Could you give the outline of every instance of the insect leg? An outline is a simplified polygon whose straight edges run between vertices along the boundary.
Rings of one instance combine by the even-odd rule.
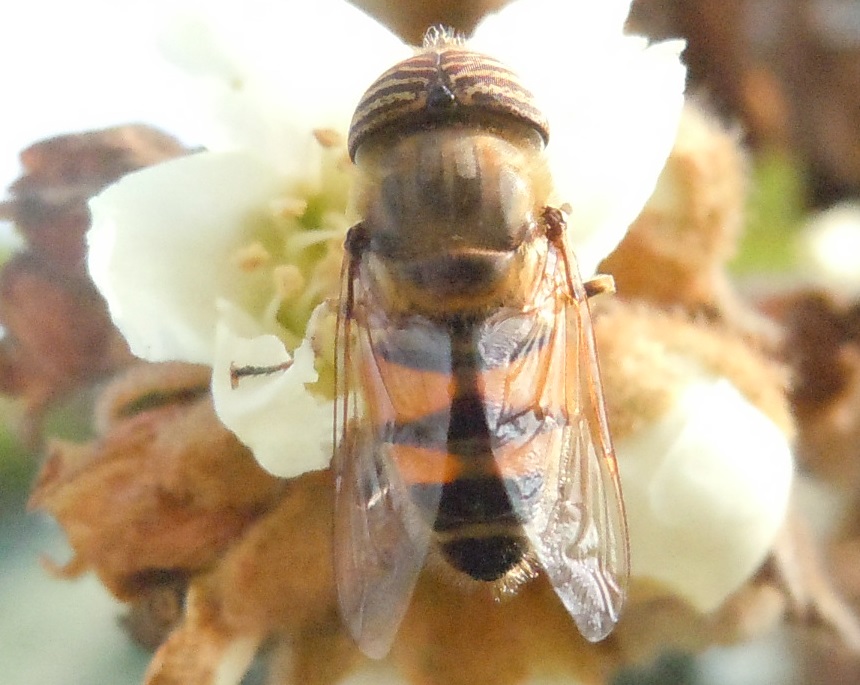
[[[570,276],[571,272],[571,266],[568,251],[565,244],[566,223],[561,210],[551,207],[545,207],[543,211],[542,216],[546,229],[547,239],[556,247],[563,258],[568,277],[568,283],[569,291],[573,297],[578,298],[580,294],[578,293]],[[584,296],[588,299],[603,293],[614,294],[616,291],[614,278],[609,274],[598,274],[583,283],[584,289]]]
[[[231,386],[233,389],[237,388],[242,378],[247,377],[270,375],[285,371],[291,367],[293,363],[292,359],[279,364],[268,366],[260,366],[250,365],[238,366],[233,363],[230,366],[230,372]]]
[[[591,298],[601,294],[615,294],[616,292],[614,277],[609,274],[596,274],[594,277],[584,282],[586,297]]]

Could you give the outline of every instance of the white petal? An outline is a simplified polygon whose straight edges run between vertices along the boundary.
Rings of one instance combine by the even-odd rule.
[[[633,39],[626,39],[626,50],[619,50],[598,88],[587,89],[583,95],[585,102],[574,106],[554,119],[561,123],[550,143],[549,154],[558,203],[568,203],[572,209],[569,222],[580,268],[585,275],[591,275],[599,264],[618,244],[652,192],[674,142],[683,104],[684,72],[677,57],[682,46],[679,42],[659,44],[643,50],[633,44]]]
[[[586,278],[619,242],[649,196],[674,142],[683,101],[685,72],[678,58],[683,44],[677,41],[647,47],[644,39],[622,36],[623,11],[628,3],[616,1],[597,12],[594,3],[559,3],[548,0],[520,0],[479,25],[471,44],[508,64],[531,92],[550,121],[550,139],[547,151],[556,189],[554,203],[569,204],[573,211],[569,218],[572,239],[582,273]]]
[[[581,0],[569,0],[562,2],[555,0],[517,0],[482,18],[469,42],[493,49],[489,54],[518,51],[516,43],[521,43],[524,48],[517,53],[521,62],[532,58],[537,62],[544,61],[543,55],[575,39],[589,43],[599,40],[595,35],[620,34],[629,13],[631,0],[603,0],[599,2],[589,2]],[[535,43],[540,43],[544,49],[536,54],[527,48],[533,48]]]
[[[633,575],[655,579],[705,613],[714,609],[760,566],[784,520],[793,473],[791,449],[783,433],[762,412],[753,406],[725,378],[692,382],[680,396],[674,408],[658,422],[616,444],[629,523]]]
[[[265,375],[242,377],[234,388],[231,382],[231,368],[245,366],[276,366],[290,360],[291,356],[279,338],[273,335],[252,335],[253,323],[242,317],[240,312],[226,303],[221,303],[222,318],[217,327],[215,360],[212,386],[216,412],[224,424],[251,449],[261,466],[276,476],[288,478],[310,471],[328,467],[332,452],[333,403],[319,400],[306,389],[305,385],[318,380],[314,367],[314,353],[307,340],[295,351],[289,369]]]
[[[245,636],[233,640],[218,656],[218,661],[213,672],[212,685],[239,685],[251,664],[258,650],[261,638]]]
[[[241,5],[204,3],[198,12],[188,11],[175,22],[165,40],[165,48],[175,61],[196,73],[209,76],[220,126],[204,140],[210,149],[244,148],[269,157],[283,173],[290,175],[303,164],[290,151],[291,140],[305,140],[309,131],[316,128],[330,128],[345,134],[354,108],[363,92],[380,73],[412,52],[395,35],[357,8],[341,0],[316,0],[310,3],[299,0],[254,0]]]
[[[180,103],[182,81],[172,67],[157,53],[153,32],[159,11],[170,0],[151,0],[145,3],[118,2],[114,0],[78,0],[68,3],[51,0],[29,0],[23,3],[3,2],[0,23],[0,62],[3,66],[3,125],[0,129],[0,188],[4,189],[20,173],[17,152],[37,140],[67,132],[97,129],[129,122],[146,122],[196,144],[195,124]]]
[[[277,194],[280,182],[271,169],[248,155],[203,153],[179,159],[129,175],[91,201],[93,224],[88,234],[90,274],[107,301],[113,319],[137,355],[152,361],[176,360],[212,364],[217,296],[231,293],[231,271],[229,267],[230,254],[246,239],[250,222]]]
[[[856,295],[860,290],[860,205],[856,202],[842,202],[810,218],[799,239],[798,252],[802,273],[811,281],[821,287],[828,288],[847,295]]]

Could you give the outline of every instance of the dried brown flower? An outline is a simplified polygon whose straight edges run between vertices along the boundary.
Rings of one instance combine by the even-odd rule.
[[[60,136],[33,144],[20,154],[24,173],[9,189],[9,199],[0,204],[1,217],[13,222],[26,241],[24,249],[7,262],[0,273],[0,321],[7,332],[0,344],[0,391],[24,399],[28,422],[24,429],[35,440],[43,410],[52,402],[80,386],[130,362],[131,358],[124,340],[112,324],[103,299],[90,280],[85,263],[85,235],[90,223],[88,199],[127,173],[186,152],[175,139],[145,126],[125,126],[103,131]]]
[[[432,0],[426,1],[410,0],[394,3],[384,0],[353,0],[353,4],[365,10],[393,29],[401,38],[412,44],[419,45],[428,26],[441,25],[450,26],[466,34],[470,33],[480,18],[506,4],[505,0],[471,0],[467,2],[452,0]]]
[[[860,305],[821,291],[800,290],[786,295],[773,296],[764,306],[785,326],[784,356],[792,372],[792,382],[789,397],[800,429],[797,452],[804,466],[813,473],[848,490],[860,488]]]
[[[856,195],[860,186],[860,139],[857,134],[860,117],[858,81],[860,77],[860,45],[857,40],[856,5],[849,1],[805,0],[728,0],[717,3],[706,0],[635,0],[632,16],[636,29],[655,37],[682,36],[689,42],[685,55],[693,88],[706,89],[719,103],[722,111],[742,120],[749,137],[763,148],[787,148],[804,164],[812,180],[813,201],[822,207],[844,196]]]
[[[3,218],[13,221],[26,240],[28,249],[60,271],[80,275],[85,273],[85,233],[89,226],[88,200],[104,188],[128,173],[188,152],[176,139],[150,127],[139,125],[129,125],[98,131],[58,136],[35,143],[23,151],[20,156],[23,174],[9,189],[10,198],[1,205]]]
[[[274,503],[282,488],[282,482],[264,472],[245,448],[215,418],[208,395],[208,369],[169,364],[136,366],[115,382],[123,389],[114,396],[125,401],[113,404],[112,419],[98,438],[85,446],[56,441],[49,444],[48,457],[33,491],[30,505],[50,512],[63,526],[75,551],[75,558],[60,571],[69,577],[91,568],[119,599],[134,599],[165,578],[188,577],[213,564],[243,530]]]

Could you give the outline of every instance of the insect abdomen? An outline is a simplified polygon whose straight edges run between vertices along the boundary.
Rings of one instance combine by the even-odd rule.
[[[540,459],[534,459],[534,444],[553,440],[552,431],[534,438],[544,427],[532,406],[534,388],[525,388],[520,396],[496,397],[484,392],[498,385],[492,375],[509,373],[511,368],[488,368],[478,348],[480,322],[468,322],[456,317],[435,329],[435,335],[391,335],[377,344],[376,368],[381,374],[375,381],[385,387],[392,402],[392,415],[377,407],[377,424],[383,432],[392,464],[408,487],[414,503],[434,532],[440,549],[451,566],[479,581],[496,581],[521,563],[530,547],[520,528],[543,484]],[[519,419],[500,428],[500,403],[514,402],[505,409]],[[529,356],[545,354],[539,344],[515,364],[535,364]],[[417,340],[427,345],[425,354],[413,346]],[[518,449],[518,441],[531,445],[527,453]]]

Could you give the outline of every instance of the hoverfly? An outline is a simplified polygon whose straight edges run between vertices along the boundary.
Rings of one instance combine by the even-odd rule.
[[[357,168],[355,207],[363,219],[348,232],[338,315],[335,438],[335,576],[341,617],[362,651],[377,659],[388,652],[422,569],[432,561],[503,596],[543,572],[586,639],[596,642],[609,634],[620,616],[629,571],[627,531],[617,469],[606,421],[588,301],[608,277],[583,283],[569,247],[563,211],[546,205],[552,185],[544,154],[550,128],[534,99],[506,66],[438,32],[418,53],[384,72],[369,88],[356,108],[349,134],[349,153]]]

